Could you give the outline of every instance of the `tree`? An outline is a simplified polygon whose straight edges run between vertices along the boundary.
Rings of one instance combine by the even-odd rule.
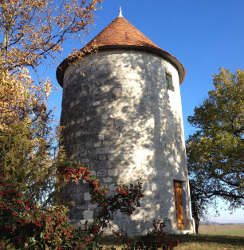
[[[88,32],[88,27],[93,21],[94,11],[97,10],[97,4],[102,2],[102,0],[93,0],[89,1],[85,0],[10,0],[6,1],[0,1],[0,27],[1,33],[0,38],[1,56],[3,60],[1,60],[1,67],[11,70],[21,66],[30,66],[34,68],[40,64],[45,62],[45,58],[49,56],[54,59],[56,58],[56,52],[60,52],[62,49],[62,44],[68,39],[75,37],[80,38],[84,32]]]
[[[44,196],[46,192],[52,189],[51,183],[55,176],[54,165],[54,158],[53,151],[56,144],[54,130],[52,127],[52,117],[51,113],[47,111],[47,98],[51,87],[48,82],[44,82],[42,86],[35,86],[32,80],[28,75],[28,71],[23,69],[17,73],[11,74],[6,71],[0,73],[0,111],[1,115],[0,120],[0,166],[3,167],[7,174],[6,178],[14,183],[18,183],[18,188],[26,193],[30,197],[34,197],[39,200]]]
[[[229,204],[229,208],[233,209],[237,207],[243,206],[244,196],[244,168],[244,135],[244,71],[241,69],[237,69],[234,75],[227,69],[221,68],[219,73],[214,75],[213,82],[215,89],[208,92],[208,98],[199,107],[195,107],[193,116],[188,117],[189,123],[195,127],[197,131],[187,139],[187,149],[188,165],[192,194],[193,206],[193,212],[197,225],[202,214],[213,197],[221,197]]]
[[[72,39],[74,36],[79,38],[84,32],[88,32],[89,25],[93,22],[93,16],[98,4],[103,0],[93,0],[89,1],[81,0],[9,0],[0,2],[0,95],[0,166],[4,169],[7,179],[17,184],[18,189],[28,197],[34,198],[41,202],[47,198],[46,194],[54,187],[56,171],[56,151],[58,136],[57,138],[56,129],[53,125],[52,111],[48,110],[48,105],[47,101],[52,89],[52,85],[49,79],[43,79],[38,76],[38,82],[35,82],[31,76],[29,70],[34,70],[38,75],[38,65],[53,62],[62,49],[62,44],[68,39]],[[64,155],[59,153],[59,157]],[[52,60],[47,61],[48,57]]]

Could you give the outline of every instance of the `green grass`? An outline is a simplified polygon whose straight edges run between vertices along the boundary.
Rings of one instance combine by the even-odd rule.
[[[172,240],[178,239],[183,243],[176,247],[175,250],[181,250],[185,249],[200,250],[204,249],[209,250],[207,249],[214,250],[225,250],[240,249],[244,250],[244,243],[243,230],[232,230],[235,232],[230,232],[235,235],[223,235],[229,232],[225,231],[220,235],[209,234],[189,235],[169,235],[168,238]],[[121,240],[113,236],[107,236],[103,238],[102,245],[105,247],[102,249],[111,249],[112,245],[116,250],[122,249]],[[214,231],[210,233],[215,233]]]

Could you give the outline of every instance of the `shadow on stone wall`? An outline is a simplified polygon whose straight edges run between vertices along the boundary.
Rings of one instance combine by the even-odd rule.
[[[108,186],[109,192],[113,193],[115,181],[130,183],[141,177],[145,196],[142,200],[142,207],[136,211],[131,217],[124,215],[116,214],[115,222],[125,230],[135,235],[145,233],[151,228],[154,219],[166,218],[166,224],[169,231],[178,229],[169,218],[175,218],[173,180],[185,180],[187,176],[185,157],[185,152],[182,135],[181,118],[176,111],[172,109],[172,101],[180,102],[179,92],[171,93],[167,90],[164,68],[160,67],[161,58],[144,53],[115,51],[109,54],[103,53],[88,58],[86,65],[81,66],[80,71],[84,72],[85,76],[77,74],[78,66],[72,66],[68,70],[64,85],[61,123],[65,128],[63,134],[66,151],[69,156],[74,155],[75,160],[88,164],[103,184]],[[81,182],[77,184],[70,184],[67,193],[71,200],[74,200],[76,205],[70,210],[70,220],[77,224],[80,220],[89,219],[96,213],[95,206],[89,203],[88,186]]]

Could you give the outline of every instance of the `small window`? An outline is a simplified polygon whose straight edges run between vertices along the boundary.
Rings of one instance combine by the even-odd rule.
[[[166,77],[167,87],[169,90],[174,91],[174,88],[172,80],[172,75],[168,73],[166,73]]]

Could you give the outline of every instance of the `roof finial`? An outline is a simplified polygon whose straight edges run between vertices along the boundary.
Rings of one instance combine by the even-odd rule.
[[[120,6],[119,13],[119,17],[123,17],[122,12],[122,10]]]

